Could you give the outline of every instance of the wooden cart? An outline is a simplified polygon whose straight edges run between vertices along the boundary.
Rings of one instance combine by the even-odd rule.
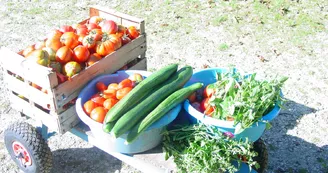
[[[145,54],[147,49],[145,27],[144,20],[111,10],[98,7],[90,7],[90,16],[100,16],[114,21],[125,26],[135,26],[139,29],[141,33],[139,37],[87,68],[71,78],[72,79],[61,84],[57,78],[57,74],[49,68],[41,66],[37,64],[27,64],[26,59],[17,53],[5,48],[1,48],[0,53],[0,59],[3,70],[4,80],[6,82],[12,107],[19,111],[23,115],[40,122],[41,127],[35,127],[25,122],[17,123],[10,125],[5,132],[5,144],[12,158],[24,172],[50,172],[52,165],[52,154],[47,143],[47,139],[54,133],[48,133],[50,130],[60,134],[69,132],[75,135],[97,147],[109,154],[134,167],[144,172],[154,173],[155,172],[170,172],[175,170],[175,163],[171,160],[165,161],[161,146],[155,148],[144,153],[129,155],[111,151],[101,143],[97,142],[87,126],[79,119],[75,110],[75,106],[74,101],[83,87],[92,79],[98,75],[114,73],[122,67],[127,65],[128,69],[143,70],[147,70],[147,63]],[[43,91],[32,86],[32,82],[43,88]],[[86,18],[82,23],[89,21]]]

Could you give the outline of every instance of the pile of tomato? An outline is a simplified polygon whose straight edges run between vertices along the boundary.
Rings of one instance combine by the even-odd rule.
[[[212,95],[214,94],[215,90],[213,87],[213,85],[209,84],[203,89],[195,92],[188,97],[188,99],[191,105],[192,106],[197,110],[203,113],[208,116],[212,117],[212,115],[214,112],[214,107],[210,105],[210,100]]]
[[[98,81],[95,86],[97,90],[97,93],[92,96],[91,97],[88,101],[84,103],[83,108],[84,112],[92,119],[102,124],[107,113],[112,107],[129,93],[137,84],[143,80],[143,76],[138,73],[135,73],[128,77],[129,78],[124,79],[118,83],[111,83],[107,85],[105,83]]]
[[[27,59],[31,59],[41,65],[50,67],[55,71],[60,74],[59,81],[61,83],[78,73],[86,67],[90,66],[112,52],[136,38],[140,35],[139,30],[134,26],[126,27],[118,24],[111,20],[104,19],[98,16],[93,16],[84,24],[64,25],[59,28],[52,31],[47,35],[46,39],[28,47],[19,53]]]

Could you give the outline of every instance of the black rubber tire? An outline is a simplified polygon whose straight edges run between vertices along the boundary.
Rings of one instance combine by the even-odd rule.
[[[7,149],[11,157],[15,162],[19,168],[23,171],[27,173],[46,173],[51,172],[52,166],[52,155],[51,151],[46,142],[42,137],[40,133],[36,129],[36,128],[29,124],[24,122],[18,122],[11,125],[5,130],[4,135],[4,141]],[[19,159],[17,159],[13,149],[12,144],[16,141],[21,143],[30,155],[32,161],[32,165],[28,166],[22,165]]]
[[[254,142],[253,147],[255,148],[253,148],[258,154],[259,155],[253,158],[258,164],[259,162],[260,167],[259,169],[253,168],[254,169],[259,173],[265,173],[263,172],[267,169],[268,161],[268,152],[264,141],[261,138]]]

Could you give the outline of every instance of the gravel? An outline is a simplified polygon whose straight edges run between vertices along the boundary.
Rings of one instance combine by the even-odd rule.
[[[263,138],[267,145],[269,152],[269,166],[266,172],[328,172],[328,77],[328,64],[326,60],[328,56],[328,2],[324,0],[314,0],[310,2],[272,0],[268,1],[161,1],[97,1],[93,0],[77,1],[48,1],[5,1],[1,0],[0,5],[0,45],[15,51],[20,50],[43,39],[47,32],[54,28],[64,24],[73,24],[88,17],[88,7],[96,4],[146,19],[148,70],[152,71],[160,68],[169,63],[178,63],[182,66],[187,64],[193,66],[196,70],[206,67],[227,67],[231,64],[242,70],[249,72],[256,72],[260,77],[269,78],[277,75],[290,77],[282,90],[287,101],[278,117],[272,121],[272,128],[264,133]],[[49,139],[49,144],[54,156],[54,172],[138,172],[136,170],[69,133],[62,135],[55,135]],[[3,133],[7,126],[16,121],[27,121],[20,117],[19,113],[11,109],[7,96],[6,84],[2,82],[0,86],[1,91],[0,100],[0,172],[8,173],[20,171],[10,158],[5,148],[3,140]],[[4,78],[1,72],[0,79]],[[33,120],[27,120],[33,124]]]

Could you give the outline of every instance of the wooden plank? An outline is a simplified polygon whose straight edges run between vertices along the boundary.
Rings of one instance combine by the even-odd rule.
[[[94,16],[98,16],[103,17],[100,15],[107,16],[111,16],[119,18],[122,18],[122,20],[131,21],[129,22],[139,23],[139,24],[143,22],[144,20],[130,15],[119,12],[113,9],[106,8],[98,6],[93,6],[91,7],[90,8],[90,17]]]
[[[147,59],[145,58],[141,59],[140,60],[137,64],[136,64],[128,69],[131,70],[147,70]]]
[[[32,118],[32,119],[39,120],[48,127],[52,130],[58,132],[58,127],[57,118],[45,112],[34,106],[30,105],[30,103],[15,95],[11,93],[10,96],[11,106],[18,111],[23,113],[28,116]]]
[[[66,115],[71,115],[66,117],[69,117],[63,121],[58,121],[58,124],[60,124],[59,129],[59,133],[62,134],[63,134],[70,130],[75,126],[81,121],[77,114],[77,112],[75,110],[75,106],[72,106],[71,108],[64,112],[64,113],[69,112],[71,113]],[[74,110],[74,112],[71,111]]]
[[[7,84],[8,89],[23,96],[43,107],[47,107],[48,105],[50,106],[52,102],[52,95],[48,94],[45,93],[35,88],[20,80],[13,76],[8,74],[9,73],[4,73],[4,80]]]
[[[140,39],[134,41],[136,42],[131,42],[131,45],[127,44],[125,48],[123,47],[115,52],[107,56],[94,64],[85,70],[81,71],[78,75],[74,76],[71,81],[68,81],[60,85],[56,88],[54,90],[56,97],[57,113],[61,113],[62,109],[62,106],[69,102],[71,100],[77,97],[81,89],[85,84],[98,75],[108,73],[112,73],[118,70],[127,63],[146,51],[146,43],[141,41],[145,41],[145,37],[140,37]]]
[[[0,58],[3,68],[22,77],[26,80],[30,81],[37,84],[38,85],[45,88],[52,88],[58,85],[57,78],[56,74],[51,71],[51,68],[48,68],[40,65],[36,63],[30,63],[23,57],[5,47],[2,47],[0,51]],[[53,81],[51,82],[48,81]]]

